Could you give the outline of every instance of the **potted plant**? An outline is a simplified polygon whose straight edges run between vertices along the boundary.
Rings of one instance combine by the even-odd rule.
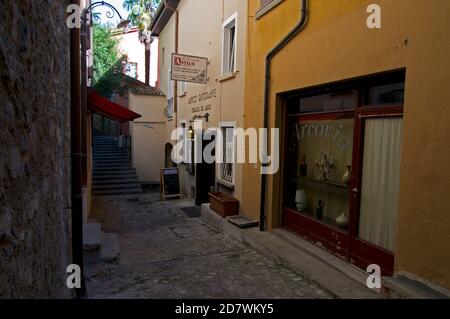
[[[210,208],[219,215],[223,217],[231,216],[239,214],[239,201],[236,199],[228,195],[221,192],[211,192],[209,194],[210,204]]]

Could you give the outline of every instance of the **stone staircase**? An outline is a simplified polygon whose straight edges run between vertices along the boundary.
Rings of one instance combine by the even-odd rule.
[[[134,194],[138,194],[143,192],[142,187],[137,177],[136,170],[132,167],[131,162],[126,151],[118,146],[117,138],[111,136],[99,133],[95,133],[93,137],[93,194],[98,196],[105,195]]]

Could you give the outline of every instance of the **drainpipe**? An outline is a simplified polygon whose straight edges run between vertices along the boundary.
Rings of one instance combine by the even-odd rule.
[[[88,20],[82,19],[81,24],[80,42],[81,52],[81,118],[81,142],[82,164],[82,197],[86,196],[87,188],[87,182],[88,176],[87,167],[87,44]],[[87,18],[86,9],[84,9],[82,15]],[[89,6],[90,1],[87,1],[86,6]]]
[[[77,265],[81,268],[82,284],[82,289],[76,289],[76,294],[77,298],[83,297],[84,291],[83,258],[83,241],[82,228],[83,224],[81,187],[82,185],[82,160],[81,137],[81,82],[80,35],[80,28],[72,28],[70,31],[70,51],[71,109],[71,196],[72,218],[72,247],[73,263]],[[71,0],[71,4],[80,5],[80,0]]]
[[[268,129],[269,124],[268,121],[268,117],[270,98],[270,91],[271,69],[271,63],[274,57],[293,39],[303,30],[307,23],[309,14],[308,8],[309,4],[309,0],[301,0],[301,16],[299,21],[295,27],[268,53],[266,57],[265,74],[264,108],[264,128]],[[267,179],[266,175],[262,175],[261,182],[260,212],[260,230],[263,231],[265,230],[265,220],[266,214],[265,210],[266,202],[266,187]],[[263,164],[263,166],[267,166],[267,164]]]

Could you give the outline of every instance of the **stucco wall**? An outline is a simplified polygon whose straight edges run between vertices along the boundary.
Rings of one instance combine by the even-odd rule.
[[[165,125],[163,112],[165,104],[165,96],[145,96],[135,95],[130,93],[129,98],[129,108],[143,116],[130,124],[130,132],[132,136],[132,157],[133,165],[136,170],[140,183],[153,182],[159,182],[160,176],[160,170],[164,165],[164,143]]]
[[[65,270],[71,259],[70,212],[70,140],[69,43],[69,31],[65,23],[64,11],[68,1],[40,1],[28,0],[14,1],[0,1],[0,82],[0,208],[0,298],[61,298],[70,297],[71,293],[65,286]]]
[[[141,43],[138,36],[139,32],[137,29],[133,29],[128,32],[124,34],[120,34],[113,37],[119,40],[119,48],[122,54],[127,55],[128,59],[128,62],[138,63],[138,80],[145,83],[145,45]],[[157,80],[157,72],[158,50],[158,39],[155,39],[151,46],[150,63],[150,85],[154,86]]]
[[[275,125],[275,113],[281,106],[276,99],[275,93],[406,67],[406,88],[404,108],[404,132],[402,153],[400,197],[397,238],[396,271],[405,271],[450,288],[450,254],[448,250],[450,242],[450,203],[447,199],[450,189],[450,171],[447,166],[450,158],[450,149],[448,145],[450,114],[448,106],[450,94],[447,88],[450,83],[449,62],[448,58],[450,51],[448,13],[450,9],[450,2],[443,0],[428,1],[410,0],[380,0],[376,2],[382,6],[382,30],[369,30],[366,25],[366,6],[374,1],[356,0],[316,0],[310,2],[310,19],[306,29],[289,44],[273,61],[270,118],[271,127]],[[249,49],[247,61],[246,104],[246,126],[262,126],[262,115],[265,55],[298,21],[300,0],[285,0],[276,8],[258,20],[252,17],[259,7],[260,0],[249,0]],[[259,185],[244,184],[244,208],[256,218],[259,214]],[[269,228],[277,224],[277,203],[271,200],[276,197],[276,185],[272,176],[269,180],[267,208]],[[258,170],[248,164],[244,173],[244,180],[260,180]]]

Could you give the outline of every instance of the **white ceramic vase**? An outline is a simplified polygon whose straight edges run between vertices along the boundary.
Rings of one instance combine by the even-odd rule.
[[[351,181],[351,165],[347,165],[347,169],[345,173],[342,178],[342,182],[345,184],[349,185]]]
[[[295,199],[296,205],[298,211],[302,211],[306,210],[307,207],[306,194],[304,190],[297,190]]]
[[[336,220],[337,225],[342,228],[346,228],[348,225],[349,221],[349,217],[348,213],[343,213],[337,217]]]

